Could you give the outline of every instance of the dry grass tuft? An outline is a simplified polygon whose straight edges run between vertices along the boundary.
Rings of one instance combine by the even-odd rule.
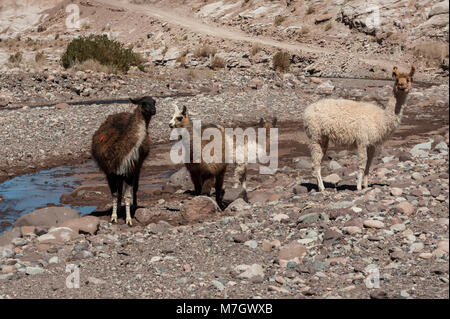
[[[289,70],[290,65],[290,61],[291,55],[287,52],[279,51],[273,56],[272,61],[272,65],[274,70],[281,72],[285,72]]]
[[[201,57],[208,57],[216,55],[217,49],[206,44],[204,44],[194,50],[194,56],[198,58]]]

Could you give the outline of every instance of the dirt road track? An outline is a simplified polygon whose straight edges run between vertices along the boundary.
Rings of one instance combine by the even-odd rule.
[[[262,37],[258,37],[246,34],[246,33],[228,29],[222,26],[216,26],[204,23],[199,19],[180,15],[174,11],[159,8],[148,4],[142,5],[138,5],[116,0],[97,0],[97,2],[107,5],[119,7],[126,10],[152,16],[169,23],[175,24],[197,33],[234,41],[240,41],[252,43],[257,43],[264,46],[272,46],[277,48],[294,52],[298,51],[313,54],[334,54],[336,50],[298,43],[292,44]],[[391,68],[394,66],[394,62],[389,60],[382,60],[354,54],[354,58],[357,58],[361,61],[373,65]],[[408,64],[403,64],[396,61],[395,64],[401,67],[408,68]]]

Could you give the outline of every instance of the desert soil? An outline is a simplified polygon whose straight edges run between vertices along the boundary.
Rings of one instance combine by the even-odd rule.
[[[110,224],[111,198],[104,176],[95,169],[84,175],[77,189],[61,197],[61,202],[78,206],[98,206],[89,217],[78,218],[70,208],[53,208],[61,213],[58,222],[19,224],[0,236],[0,298],[440,298],[449,298],[449,257],[448,253],[449,201],[448,149],[449,141],[448,69],[443,65],[428,66],[409,51],[390,53],[389,39],[380,44],[369,35],[332,20],[335,28],[354,38],[351,49],[338,31],[323,44],[310,35],[303,39],[290,38],[274,26],[264,27],[267,17],[256,18],[252,27],[227,11],[230,18],[215,16],[199,2],[191,5],[195,10],[172,1],[159,1],[142,9],[136,4],[124,6],[123,2],[82,1],[83,17],[90,20],[90,28],[81,30],[77,35],[112,28],[120,40],[129,37],[129,42],[143,41],[140,50],[149,50],[148,72],[144,73],[134,68],[126,74],[108,74],[87,70],[62,70],[55,59],[71,36],[62,30],[64,16],[57,7],[48,10],[49,18],[40,21],[46,28],[44,32],[21,31],[33,38],[45,37],[42,47],[53,45],[47,66],[27,65],[27,70],[3,66],[0,76],[0,182],[46,168],[75,163],[91,167],[90,145],[92,134],[109,114],[131,110],[126,98],[145,94],[156,96],[158,112],[148,127],[153,149],[145,163],[138,194],[139,208],[134,215],[132,227],[125,225],[122,210],[117,224]],[[229,127],[256,126],[261,117],[268,120],[278,117],[279,141],[279,169],[274,175],[260,175],[256,164],[250,166],[247,202],[232,193],[233,165],[227,170],[224,194],[231,202],[223,212],[215,205],[214,195],[194,197],[191,193],[193,187],[184,169],[170,161],[169,123],[175,106],[186,106],[192,118]],[[391,68],[397,63],[405,72],[414,61],[418,72],[404,112],[402,123],[393,136],[379,149],[371,168],[369,189],[356,191],[356,157],[354,151],[331,146],[322,166],[326,192],[317,192],[302,121],[302,112],[307,105],[321,98],[328,97],[368,101],[383,106],[392,93]],[[200,39],[217,47],[231,67],[215,70],[208,68],[208,60],[190,56],[185,67],[180,67],[171,56],[156,53],[162,45],[182,51],[183,47],[191,47]],[[280,47],[296,55],[288,72],[280,73],[270,68],[271,54]],[[80,288],[67,288],[67,265],[79,266]],[[256,41],[264,48],[257,57],[247,55]],[[136,31],[131,17],[140,18],[146,27]],[[188,44],[180,45],[179,34],[188,34]],[[316,13],[305,18],[313,27]],[[47,209],[40,216],[42,222],[49,213]],[[55,33],[61,33],[61,40],[54,40]],[[379,278],[374,288],[371,278]],[[306,8],[299,6],[293,15]],[[18,40],[19,47],[27,44]]]

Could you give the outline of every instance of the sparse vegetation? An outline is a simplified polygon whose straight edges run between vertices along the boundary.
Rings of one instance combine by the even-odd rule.
[[[262,50],[262,47],[258,44],[254,44],[251,49],[251,55],[253,56],[255,55]]]
[[[216,48],[210,46],[205,44],[204,44],[199,47],[195,49],[194,54],[195,57],[208,57],[213,56],[215,55],[217,51]]]
[[[40,25],[39,27],[38,25],[37,32],[41,33],[39,32],[42,32],[46,31],[46,28],[44,26]]]
[[[310,5],[307,9],[307,15],[309,15],[315,13],[316,9],[315,11],[315,7],[311,6]]]
[[[189,52],[189,50],[187,49],[182,52],[181,52],[179,56],[177,57],[176,62],[180,64],[181,67],[184,67],[186,63],[186,56]]]
[[[23,59],[22,54],[21,52],[17,52],[14,54],[10,55],[9,59],[8,60],[13,66],[18,67],[21,63]]]
[[[423,41],[414,47],[414,54],[420,58],[424,58],[428,66],[437,66],[441,64],[444,58],[449,57],[449,49],[448,44],[436,41]]]
[[[142,57],[131,50],[123,47],[123,44],[117,41],[111,40],[105,35],[89,35],[91,36],[78,38],[71,41],[68,46],[62,57],[61,62],[64,68],[69,68],[78,63],[82,63],[88,60],[94,60],[100,63],[100,64],[122,72],[127,72],[131,66],[137,66],[143,62]]]
[[[41,64],[45,62],[46,60],[46,55],[42,52],[37,52],[35,56],[35,61],[36,63]]]
[[[91,59],[90,59],[81,63],[77,63],[71,68],[75,71],[85,71],[89,70],[95,72],[99,72],[108,73],[106,74],[114,73],[114,74],[118,73],[118,69],[113,66],[102,65],[102,64],[95,60]]]
[[[301,29],[301,34],[304,35],[308,34],[310,31],[309,27],[305,26],[304,25]]]
[[[226,64],[223,58],[219,57],[220,56],[215,56],[211,58],[210,66],[213,70],[214,69],[224,68]]]
[[[287,72],[290,66],[290,54],[287,52],[282,51],[278,51],[273,57],[272,62],[273,69],[280,72]]]
[[[277,16],[276,16],[274,21],[274,25],[277,26],[281,25],[286,19],[286,17],[279,15]]]

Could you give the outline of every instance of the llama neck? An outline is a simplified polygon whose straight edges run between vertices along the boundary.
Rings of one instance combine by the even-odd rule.
[[[385,119],[388,125],[392,130],[396,128],[400,123],[403,113],[403,106],[406,102],[406,98],[407,94],[403,93],[395,93],[394,91],[394,94],[389,100],[387,105],[385,109]]]

